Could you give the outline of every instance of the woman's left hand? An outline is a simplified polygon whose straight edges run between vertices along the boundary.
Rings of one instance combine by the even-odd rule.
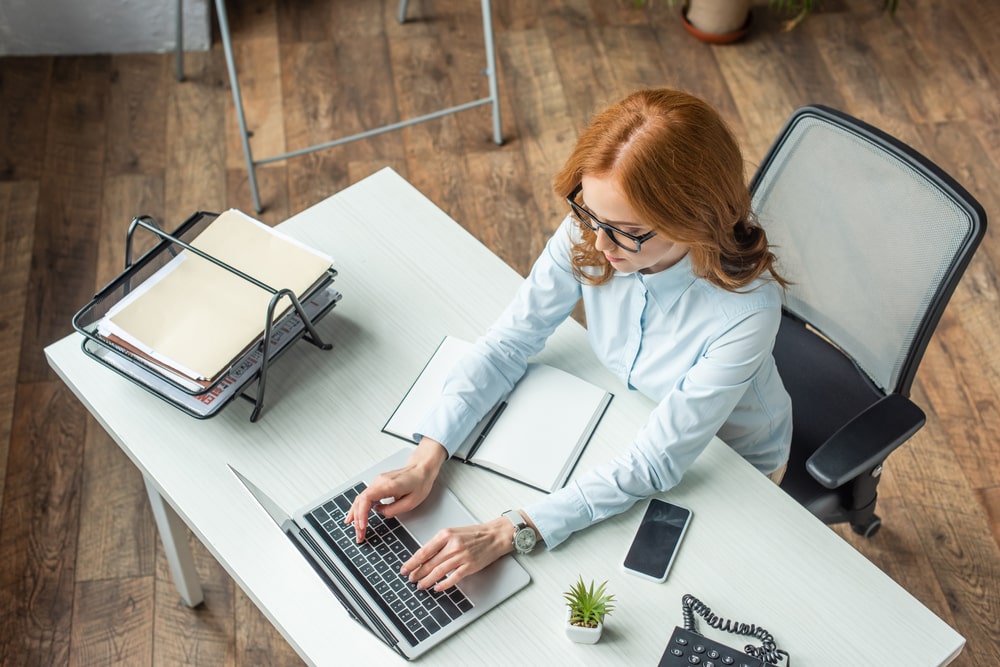
[[[502,556],[513,551],[511,522],[503,517],[499,517],[487,523],[456,528],[441,529],[415,553],[401,568],[401,574],[408,575],[411,582],[415,582],[420,590],[432,587],[436,590],[445,590],[455,585],[465,577],[484,568]]]

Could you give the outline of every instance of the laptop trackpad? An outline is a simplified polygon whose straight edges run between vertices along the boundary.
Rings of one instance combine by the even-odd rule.
[[[423,544],[430,540],[441,528],[466,526],[479,523],[451,491],[439,483],[435,483],[431,492],[422,504],[410,512],[399,515],[400,519],[418,542]],[[482,570],[463,579],[458,585],[475,605],[492,605],[511,595],[530,581],[530,576],[510,554],[501,558]]]

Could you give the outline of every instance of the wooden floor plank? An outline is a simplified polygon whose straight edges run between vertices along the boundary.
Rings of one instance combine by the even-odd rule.
[[[167,104],[166,123],[167,157],[164,172],[164,207],[162,224],[165,229],[174,229],[196,211],[219,211],[226,201],[225,106],[228,102],[227,77],[221,48],[215,48],[209,53],[187,53],[185,63],[186,79],[171,86]],[[252,211],[252,205],[248,202],[245,210]]]
[[[969,48],[972,41],[959,14],[950,3],[938,3],[925,0],[914,0],[916,11],[900,24],[926,59],[923,63],[925,77],[936,85],[928,85],[924,97],[929,107],[937,109],[928,120],[938,121],[977,118],[995,124],[1000,120],[1000,105],[996,104],[997,87],[1000,83],[1000,71],[993,70],[977,48]]]
[[[5,495],[0,522],[0,657],[5,664],[30,665],[63,665],[68,661],[74,600],[75,547],[79,526],[81,471],[86,411],[59,380],[19,385],[6,476]]]
[[[565,206],[555,198],[552,192],[552,178],[563,165],[575,140],[574,123],[569,109],[571,105],[567,97],[555,63],[557,58],[545,28],[537,28],[500,35],[500,50],[505,76],[505,85],[511,100],[516,100],[512,114],[517,136],[511,145],[521,150],[536,212],[528,214],[541,229],[551,230],[554,221],[566,216]],[[525,275],[535,256],[516,257],[503,256],[504,260]],[[587,99],[588,113],[597,111]]]
[[[253,210],[251,193],[248,174],[245,167],[227,170],[226,205],[217,207],[217,213],[226,208],[237,208],[270,225],[275,225],[287,219],[290,215],[288,188],[288,173],[287,162],[257,167],[256,178],[260,195],[267,203],[262,212],[258,213]]]
[[[639,88],[668,86],[668,75],[661,58],[651,54],[656,54],[661,43],[654,29],[648,25],[636,25],[632,26],[609,26],[601,29],[601,41],[609,51],[617,55],[610,62],[614,85],[601,93],[595,101],[599,110]]]
[[[953,8],[956,17],[961,22],[969,36],[967,47],[977,50],[982,55],[985,62],[994,72],[1000,71],[1000,43],[995,36],[1000,33],[1000,13],[992,0],[968,0]]]
[[[560,221],[560,216],[547,220],[539,219],[534,194],[526,174],[527,168],[520,154],[509,151],[486,150],[468,155],[464,162],[469,178],[465,188],[469,196],[471,221],[475,221],[473,234],[500,256],[515,259],[511,266],[524,276],[531,269],[530,264],[519,258],[537,257]],[[556,199],[553,194],[548,199]]]
[[[391,82],[386,81],[376,84],[383,101],[368,108],[359,96],[336,83],[351,74],[352,61],[341,58],[343,50],[328,42],[306,42],[281,45],[283,81],[290,82],[284,106],[286,142],[289,150],[298,150],[362,132],[396,120],[396,109],[387,107],[385,100],[392,100]],[[402,155],[401,138],[396,132],[293,158],[287,161],[289,209],[294,213],[314,204],[349,184],[347,177],[350,160],[393,159]]]
[[[423,3],[410,8],[407,21],[400,25],[386,19],[388,56],[393,66],[393,95],[399,108],[399,119],[411,119],[486,95],[485,89],[458,92],[454,78],[448,74],[455,58],[445,53],[445,44],[450,39],[449,28],[454,26],[455,2],[440,6]],[[436,202],[443,202],[446,211],[472,232],[476,232],[464,166],[464,155],[471,150],[480,150],[490,145],[491,127],[488,117],[477,111],[465,111],[404,128],[387,140],[400,141],[409,177],[426,188],[425,192]],[[473,53],[466,54],[463,59],[483,65],[481,23],[472,23],[467,30],[478,28],[479,40]],[[481,76],[467,73],[461,76],[472,78],[472,85],[481,85]]]
[[[297,0],[293,2],[277,2],[277,22],[279,38],[282,44],[290,44],[311,41],[318,42],[330,41],[334,38],[336,26],[332,19],[333,3],[323,0]]]
[[[553,62],[562,90],[563,99],[571,101],[562,112],[572,119],[574,135],[583,130],[597,111],[613,101],[613,91],[616,86],[615,79],[602,37],[604,28],[596,22],[590,3],[585,0],[560,0],[557,9],[544,22],[541,28],[553,53],[573,53],[583,45],[589,50],[588,58],[554,58]]]
[[[34,261],[28,287],[28,307],[25,311],[24,326],[25,332],[19,372],[22,383],[52,378],[42,352],[43,347],[69,332],[70,316],[92,296],[91,288],[95,261],[95,236],[101,204],[110,75],[110,59],[106,57],[56,59],[53,69],[45,145],[36,148],[44,153],[44,172],[41,179],[34,240]]]
[[[34,226],[39,188],[37,181],[0,182],[0,268],[0,292],[4,297],[0,304],[0,322],[9,334],[6,343],[0,350],[0,512],[3,507],[3,495],[6,478],[8,453],[12,435],[12,426],[16,394],[17,372],[21,352],[24,315],[27,304],[27,289],[31,266]]]
[[[886,498],[880,494],[878,513],[884,521],[884,526],[878,534],[878,540],[867,539],[857,535],[846,525],[836,526],[835,531],[877,565],[884,572],[924,604],[934,609],[941,618],[951,624],[955,623],[944,592],[941,588],[931,560],[922,547],[919,533],[904,499],[896,498]]]
[[[151,627],[154,650],[153,666],[193,665],[233,666],[236,662],[236,640],[234,594],[234,583],[225,571],[197,539],[189,536],[196,569],[204,594],[204,603],[193,609],[183,603],[172,580],[162,546],[158,544],[156,560],[154,619]]]
[[[910,123],[906,109],[900,99],[892,78],[884,76],[880,69],[871,65],[877,56],[866,34],[859,29],[857,16],[846,13],[824,16],[824,22],[809,21],[800,26],[800,30],[816,42],[818,51],[844,99],[842,110],[857,116],[893,135],[900,136]],[[873,17],[866,21],[883,21],[883,17]]]
[[[989,523],[977,501],[975,491],[966,477],[954,451],[938,444],[948,440],[939,421],[931,420],[921,433],[892,455],[892,464],[907,488],[919,488],[920,492],[903,498],[920,540],[919,545],[927,556],[948,605],[947,611],[923,601],[940,614],[950,613],[970,645],[977,646],[975,658],[968,664],[987,665],[1000,664],[1000,619],[995,612],[1000,574],[1000,546],[992,537]],[[919,385],[913,393],[917,403],[929,403]],[[918,583],[906,581],[902,584],[912,590]]]
[[[978,490],[976,494],[981,506],[984,510],[987,518],[991,526],[994,539],[997,543],[1000,543],[1000,486]]]
[[[153,594],[154,584],[153,575],[143,577],[125,577],[78,583],[74,597],[74,619],[69,666],[74,667],[105,667],[110,665],[133,666],[153,665],[153,645],[149,631],[153,616],[154,603]]]
[[[401,24],[396,19],[397,4],[388,1],[384,20],[390,62],[388,72],[396,83],[395,92],[401,118],[410,118],[452,106],[489,98],[485,44],[480,3],[463,0],[436,0],[432,3],[413,4],[409,9],[407,21]],[[431,121],[429,126],[439,125],[442,137],[452,136],[456,142],[473,150],[492,145],[492,113],[490,105],[482,105],[438,121]]]
[[[780,32],[747,40],[747,42],[713,48],[713,53],[719,64],[722,75],[736,103],[746,136],[742,142],[748,160],[758,161],[763,156],[786,119],[795,108],[815,102],[841,108],[845,106],[843,96],[819,52],[817,45],[802,31],[797,30],[787,33]],[[820,21],[826,17],[813,17]]]
[[[45,57],[27,58],[9,58],[0,58],[0,98],[3,102],[0,106],[0,136],[4,137],[0,144],[0,181],[38,181],[45,169],[44,162],[47,124],[38,120],[48,117],[49,94],[52,78],[52,58]]]
[[[244,593],[238,589],[235,592],[236,662],[237,667],[298,667],[303,664],[301,659],[275,628]]]
[[[175,226],[165,217],[164,180],[162,168],[156,175],[130,174],[107,176],[104,180],[102,204],[98,222],[96,278],[92,287],[95,294],[124,270],[127,233],[134,216],[149,215],[168,232]],[[138,258],[159,241],[159,237],[148,231],[139,229],[132,236],[133,258]]]
[[[939,66],[928,52],[936,46],[912,38],[913,31],[921,30],[915,25],[926,21],[927,17],[921,12],[907,11],[906,18],[899,21],[886,21],[881,17],[864,21],[861,27],[867,40],[877,55],[877,66],[887,80],[905,84],[897,86],[897,92],[913,123],[929,123],[961,119],[960,109],[954,103],[951,77],[945,72],[941,72]]]
[[[165,110],[167,106],[168,87],[173,80],[173,73],[162,56],[146,54],[144,55],[112,56],[107,116],[108,126],[115,129],[107,134],[106,174],[110,175],[127,174],[162,174],[166,158],[166,137]]]
[[[94,581],[148,577],[150,584],[155,573],[155,552],[158,540],[141,473],[97,422],[92,419],[88,421],[84,449],[80,499],[82,515],[88,519],[80,524],[76,550],[76,581],[82,584]]]
[[[284,128],[282,87],[278,37],[273,4],[258,0],[234,7],[233,47],[234,61],[239,79],[239,87],[253,158],[258,160],[286,153]],[[227,100],[225,125],[227,138],[227,168],[232,169],[246,169],[245,156],[236,113],[235,103]]]

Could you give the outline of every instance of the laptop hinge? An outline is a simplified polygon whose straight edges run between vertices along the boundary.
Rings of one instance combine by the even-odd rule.
[[[398,641],[362,596],[351,585],[306,530],[298,528],[297,538],[290,530],[286,533],[307,559],[353,618],[374,635],[399,653],[405,656],[397,646]],[[355,606],[365,615],[370,625],[356,615]],[[336,577],[337,584],[330,579],[329,573]],[[325,569],[316,561],[318,557],[326,567]],[[344,591],[351,597],[349,601]]]

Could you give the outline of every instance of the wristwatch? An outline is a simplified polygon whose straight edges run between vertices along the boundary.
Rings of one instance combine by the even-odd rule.
[[[534,530],[529,526],[525,522],[519,511],[515,510],[508,510],[501,515],[508,519],[513,524],[515,531],[513,535],[512,542],[513,547],[517,553],[522,555],[530,553],[536,545],[537,537]]]

